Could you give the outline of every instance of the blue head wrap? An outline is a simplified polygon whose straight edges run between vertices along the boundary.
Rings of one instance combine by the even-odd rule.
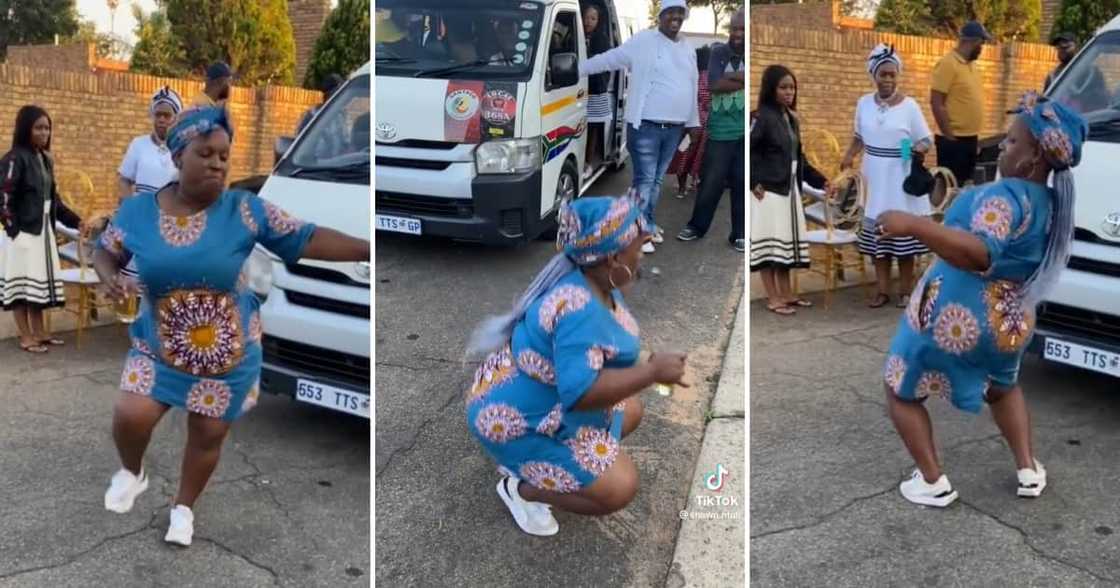
[[[1034,92],[1029,92],[1022,98],[1018,108],[1013,111],[1026,121],[1032,134],[1038,141],[1049,164],[1058,172],[1080,164],[1082,146],[1088,135],[1088,125],[1082,116],[1065,105],[1058,102],[1052,102]]]
[[[558,214],[557,247],[559,251],[537,275],[526,289],[515,301],[513,307],[508,313],[488,318],[476,329],[468,343],[466,353],[467,357],[490,353],[509,341],[515,325],[524,315],[530,305],[567,275],[583,266],[595,265],[623,250],[642,234],[649,233],[636,193],[632,191],[627,197],[588,197],[562,204]]]
[[[1052,183],[1053,193],[1052,206],[1047,245],[1040,265],[1024,284],[1024,299],[1026,307],[1032,309],[1043,300],[1056,283],[1060,273],[1068,263],[1075,224],[1074,219],[1075,190],[1071,168],[1079,164],[1081,157],[1083,144],[1088,134],[1088,125],[1081,115],[1060,103],[1050,101],[1034,92],[1028,92],[1022,99],[1018,108],[1013,111],[1026,122],[1032,134],[1038,142],[1045,159],[1054,171]]]
[[[641,233],[648,232],[638,201],[632,194],[625,197],[591,197],[578,199],[573,202],[563,204],[558,216],[557,248],[579,266],[594,265],[606,258],[623,250]]]
[[[179,154],[196,138],[208,135],[215,130],[220,128],[226,130],[232,141],[233,135],[233,130],[226,110],[221,107],[202,107],[185,110],[181,113],[168,134],[167,145],[173,156]]]

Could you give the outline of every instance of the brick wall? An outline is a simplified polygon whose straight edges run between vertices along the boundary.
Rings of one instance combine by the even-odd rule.
[[[330,0],[288,0],[288,6],[289,16],[293,29],[296,47],[296,83],[302,85],[315,42],[318,38],[323,25],[330,13]]]
[[[128,143],[135,137],[151,131],[147,111],[149,98],[159,87],[170,85],[188,102],[201,92],[202,85],[198,82],[114,72],[91,73],[32,68],[7,64],[0,66],[0,152],[6,151],[18,108],[31,102],[44,107],[51,115],[54,125],[52,148],[60,172],[79,170],[89,175],[94,185],[97,210],[111,209],[116,196],[116,172]],[[319,93],[295,88],[273,86],[253,89],[235,88],[229,104],[235,127],[230,181],[269,172],[273,161],[273,143],[277,137],[292,134],[300,116],[307,108],[321,99]]]
[[[1042,0],[1042,16],[1039,30],[1043,41],[1048,41],[1055,32],[1053,28],[1062,4],[1062,0]]]
[[[751,4],[750,9],[749,20],[752,25],[780,26],[794,28],[824,29],[833,27],[841,18],[839,2],[818,0],[800,4],[793,3],[781,4]]]
[[[92,43],[80,44],[9,46],[6,63],[11,65],[70,71],[91,71],[97,59],[95,45]]]
[[[822,128],[835,135],[844,150],[851,138],[855,105],[860,96],[874,90],[865,68],[865,58],[878,42],[893,43],[905,62],[900,89],[921,103],[931,129],[936,132],[936,125],[929,107],[929,88],[932,69],[940,58],[954,48],[954,42],[943,40],[846,29],[814,30],[760,25],[754,22],[752,12],[750,61],[754,103],[762,72],[766,66],[777,63],[788,66],[797,76],[799,85],[798,106],[806,128]],[[1046,75],[1057,62],[1052,47],[1038,44],[1012,43],[987,46],[977,64],[986,90],[985,117],[985,135],[995,134],[1006,126],[1006,110],[1014,105],[1023,92],[1040,87]]]

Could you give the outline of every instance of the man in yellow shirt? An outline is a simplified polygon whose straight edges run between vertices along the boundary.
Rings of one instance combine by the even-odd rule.
[[[976,164],[979,135],[982,129],[984,102],[980,76],[974,64],[980,56],[984,43],[993,39],[980,22],[970,21],[962,27],[957,47],[938,62],[933,71],[931,87],[931,107],[940,133],[935,137],[938,165],[950,168],[960,185],[972,180]]]
[[[229,65],[223,62],[217,62],[207,67],[206,82],[203,93],[199,94],[192,102],[192,107],[220,106],[225,104],[229,97],[232,86],[233,73]]]

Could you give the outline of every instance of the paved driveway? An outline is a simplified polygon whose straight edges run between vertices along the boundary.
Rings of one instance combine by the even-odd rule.
[[[1120,586],[1120,467],[1120,387],[1114,379],[1026,358],[1021,375],[1034,422],[1035,451],[1048,468],[1049,486],[1042,498],[1033,501],[1015,498],[1015,464],[987,411],[975,417],[941,402],[929,401],[941,457],[961,500],[945,511],[912,506],[899,496],[896,485],[913,466],[885,413],[880,371],[900,310],[867,310],[857,289],[843,293],[830,311],[812,309],[792,319],[777,318],[756,301],[752,306],[750,375],[751,433],[751,585],[770,586]]]
[[[369,530],[369,423],[268,396],[245,419],[235,425],[214,478],[196,506],[196,543],[186,551],[163,544],[168,505],[175,491],[185,434],[185,413],[171,411],[156,429],[146,465],[153,484],[126,516],[104,511],[102,500],[109,478],[119,465],[110,434],[111,415],[127,340],[120,326],[94,331],[79,350],[72,344],[43,357],[19,352],[13,340],[0,341],[4,359],[0,366],[0,578],[0,587],[183,586],[368,586],[370,579]]]

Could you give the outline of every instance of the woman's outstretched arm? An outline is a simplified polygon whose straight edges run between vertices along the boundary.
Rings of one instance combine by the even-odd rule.
[[[370,261],[371,257],[370,241],[353,237],[332,229],[317,226],[301,257],[308,259],[342,262],[353,261],[353,262]]]

